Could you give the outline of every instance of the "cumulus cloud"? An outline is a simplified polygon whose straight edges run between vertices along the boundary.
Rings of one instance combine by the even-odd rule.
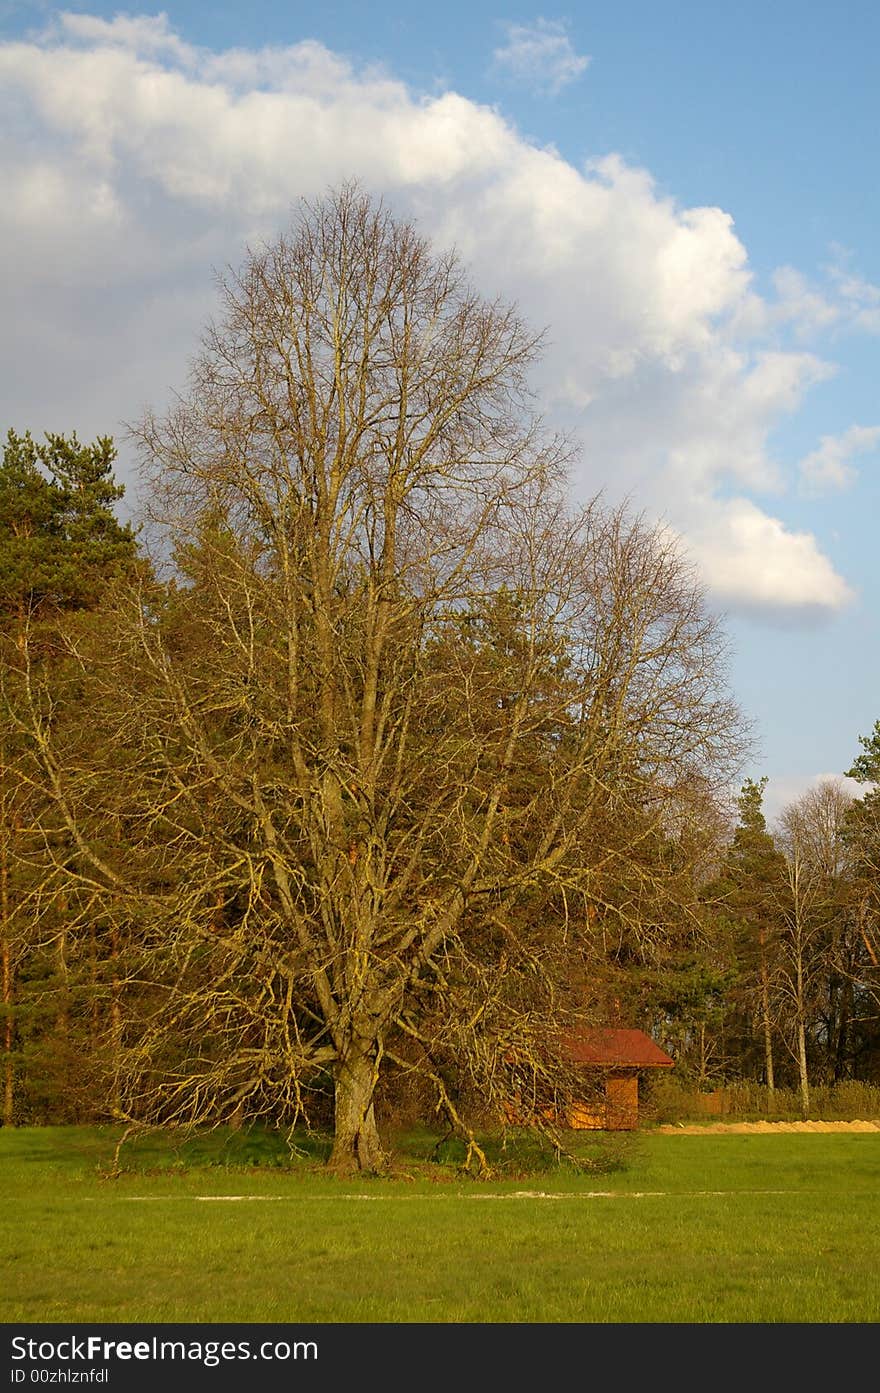
[[[844,606],[853,598],[853,591],[820,550],[812,534],[787,530],[778,519],[768,515],[748,499],[740,497],[714,503],[701,521],[695,518],[687,536],[692,554],[696,559],[711,589],[726,603],[734,607],[763,609],[771,613],[798,610],[808,618]],[[749,572],[749,586],[743,586],[744,572]]]
[[[505,74],[540,94],[553,96],[579,78],[586,70],[591,60],[589,56],[576,54],[564,22],[538,18],[531,24],[505,24],[507,42],[493,51],[492,64],[494,71]]]
[[[880,445],[880,426],[866,427],[856,425],[839,435],[822,435],[819,447],[804,457],[800,463],[799,469],[805,492],[816,494],[836,489],[844,489],[851,485],[857,474],[851,461],[854,456],[875,453]]]
[[[547,326],[547,348],[535,384],[547,416],[584,443],[571,485],[584,498],[602,489],[664,519],[694,553],[714,594],[730,609],[816,615],[842,608],[853,594],[809,531],[791,531],[779,516],[786,480],[768,445],[771,433],[834,368],[799,339],[779,342],[786,325],[823,322],[827,312],[794,273],[783,271],[773,300],[759,296],[730,213],[716,207],[684,207],[658,190],[650,174],[613,155],[576,166],[528,141],[496,110],[451,92],[423,97],[378,69],[362,70],[311,39],[284,47],[213,52],[184,43],[164,16],[96,17],[62,15],[38,38],[0,44],[0,180],[0,249],[5,265],[3,314],[17,329],[0,348],[0,412],[15,429],[112,431],[150,402],[160,407],[180,382],[214,300],[212,267],[240,261],[244,245],[278,233],[298,200],[355,176],[444,247],[455,244],[481,291],[514,299],[535,327]],[[845,433],[842,461],[861,447]]]
[[[100,45],[138,50],[141,54],[161,57],[166,56],[190,66],[196,60],[197,50],[180,39],[172,29],[166,12],[151,16],[118,14],[111,20],[82,13],[62,12],[55,16],[45,30],[44,37],[81,42],[87,47]]]

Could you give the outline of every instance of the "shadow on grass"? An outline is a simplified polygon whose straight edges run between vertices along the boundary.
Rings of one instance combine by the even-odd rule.
[[[571,1132],[564,1137],[565,1153],[560,1154],[546,1138],[527,1129],[510,1128],[503,1131],[479,1134],[478,1139],[492,1176],[516,1179],[562,1173],[608,1173],[626,1168],[637,1142],[633,1134],[596,1132]],[[398,1165],[416,1167],[421,1174],[452,1174],[457,1177],[475,1173],[472,1166],[468,1169],[468,1144],[458,1136],[438,1133],[426,1127],[412,1127],[388,1137],[389,1148]]]
[[[323,1172],[333,1144],[329,1133],[297,1129],[293,1133],[256,1123],[235,1129],[224,1126],[200,1132],[166,1129],[137,1130],[124,1138],[124,1129],[113,1125],[4,1128],[3,1158],[14,1165],[49,1167],[54,1173],[76,1175],[90,1172],[108,1180],[123,1175],[169,1175],[208,1170],[248,1173],[284,1172],[315,1175]],[[588,1172],[602,1174],[628,1169],[638,1149],[638,1134],[591,1132],[571,1132],[564,1138],[568,1155],[559,1155],[547,1140],[522,1128],[478,1135],[491,1177],[512,1179]],[[385,1134],[389,1178],[430,1180],[437,1183],[482,1177],[469,1161],[466,1141],[425,1126],[412,1126]]]
[[[297,1129],[294,1133],[257,1124],[236,1129],[222,1128],[191,1134],[159,1129],[134,1134],[119,1149],[116,1162],[113,1158],[120,1133],[111,1129],[74,1129],[85,1133],[102,1131],[105,1139],[89,1148],[101,1174],[109,1178],[123,1173],[166,1174],[217,1168],[235,1172],[275,1171],[321,1173],[330,1154],[333,1138],[328,1134]],[[518,1179],[550,1174],[609,1173],[628,1168],[638,1144],[635,1133],[571,1132],[565,1142],[568,1154],[559,1155],[547,1140],[524,1129],[510,1129],[478,1136],[492,1177]],[[389,1178],[429,1179],[439,1182],[480,1176],[468,1162],[468,1144],[461,1138],[418,1126],[385,1135]],[[60,1157],[58,1135],[41,1149],[44,1159]],[[58,1134],[71,1129],[50,1129]]]
[[[118,1150],[118,1170],[152,1174],[218,1168],[237,1171],[272,1170],[292,1171],[324,1166],[330,1151],[331,1139],[323,1135],[305,1131],[291,1132],[258,1124],[237,1128],[219,1127],[206,1131],[189,1132],[158,1128],[136,1133],[124,1141]],[[106,1173],[114,1173],[111,1166]]]

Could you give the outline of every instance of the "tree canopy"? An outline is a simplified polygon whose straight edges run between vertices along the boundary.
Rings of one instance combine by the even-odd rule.
[[[480,298],[458,263],[354,187],[301,207],[289,232],[249,255],[221,284],[221,315],[208,328],[188,386],[167,416],[148,416],[138,430],[150,529],[166,570],[123,579],[104,603],[104,622],[71,647],[77,702],[88,701],[89,727],[62,717],[74,699],[32,692],[29,730],[55,812],[76,852],[54,866],[66,896],[138,953],[139,1015],[116,1029],[114,1061],[118,1115],[168,1121],[218,1121],[240,1110],[293,1121],[332,1100],[336,1167],[383,1165],[374,1102],[388,1076],[424,1079],[454,1122],[465,1085],[497,1116],[513,1106],[541,1125],[563,1112],[572,1084],[563,1046],[566,1031],[595,1008],[586,989],[607,933],[625,933],[636,955],[663,937],[689,858],[702,855],[697,828],[740,757],[741,719],[726,689],[724,634],[670,537],[598,499],[578,508],[568,500],[569,445],[547,432],[531,407],[527,377],[540,343],[510,306]],[[73,507],[76,479],[108,488],[102,457],[57,456],[53,487],[66,491],[71,546],[95,539]]]
[[[113,509],[125,491],[112,477],[116,451],[111,437],[102,437],[91,444],[82,446],[75,435],[46,434],[45,443],[37,443],[28,431],[21,435],[9,429],[0,466],[0,610],[19,614],[47,606],[55,608],[86,608],[95,603],[99,589],[107,583],[111,573],[134,560],[136,541],[131,524],[120,524]]]
[[[0,924],[3,1120],[109,1117],[135,1125],[212,1125],[244,1119],[331,1127],[335,1168],[382,1169],[390,1115],[440,1113],[480,1160],[477,1124],[530,1124],[563,1145],[563,1126],[588,1086],[566,1043],[583,1024],[641,1024],[673,1051],[684,1078],[797,1083],[805,1110],[815,1082],[869,1076],[877,1047],[880,722],[849,772],[868,786],[863,798],[826,783],[790,805],[771,832],[762,809],[766,779],[746,779],[729,816],[747,733],[727,686],[725,633],[671,534],[600,498],[575,503],[568,473],[575,452],[537,416],[528,383],[541,341],[511,306],[481,297],[455,258],[352,185],[299,208],[287,233],[248,255],[220,281],[220,305],[175,405],[136,426],[145,525],[122,524],[113,440],[9,433],[0,466]]]

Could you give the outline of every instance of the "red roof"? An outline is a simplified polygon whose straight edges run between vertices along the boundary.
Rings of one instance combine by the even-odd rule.
[[[612,1066],[636,1068],[647,1067],[672,1067],[675,1061],[667,1054],[645,1033],[636,1029],[598,1028],[581,1028],[568,1039],[567,1048],[571,1062],[597,1066]]]

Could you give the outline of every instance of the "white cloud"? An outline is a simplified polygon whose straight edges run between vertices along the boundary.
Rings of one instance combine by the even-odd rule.
[[[537,18],[533,23],[525,25],[513,23],[505,24],[507,43],[493,51],[493,67],[541,94],[556,95],[566,86],[577,80],[586,70],[591,60],[589,56],[577,54],[567,33],[567,27],[563,22]]]
[[[772,279],[776,293],[775,317],[779,322],[790,322],[801,336],[808,336],[839,323],[842,313],[841,305],[832,301],[823,293],[810,285],[806,277],[789,265],[777,269]]]
[[[813,281],[789,264],[778,268],[770,276],[774,294],[772,301],[754,297],[744,303],[738,313],[738,327],[746,338],[758,333],[768,334],[776,330],[787,331],[799,340],[814,339],[831,334],[838,338],[845,331],[880,333],[880,288],[846,269],[848,255],[843,248],[835,247],[836,262],[823,268],[824,282]]]
[[[808,616],[843,607],[853,598],[853,592],[820,550],[812,534],[788,531],[779,520],[766,514],[751,501],[742,497],[721,501],[713,500],[700,520],[695,519],[687,534],[691,554],[695,557],[713,592],[731,606],[779,611],[799,610]]]
[[[880,334],[880,287],[870,282],[848,269],[849,254],[844,248],[836,248],[838,261],[829,268],[829,274],[846,309],[848,321],[854,327],[873,334]]]
[[[850,461],[854,456],[876,452],[880,446],[880,426],[866,427],[855,425],[840,435],[822,435],[819,447],[808,455],[800,462],[799,469],[804,487],[807,492],[816,494],[835,489],[843,489],[852,484],[858,473]]]
[[[838,784],[843,793],[853,798],[861,798],[871,786],[863,784],[845,775],[832,773],[817,773],[806,775],[783,775],[768,779],[764,795],[763,808],[766,822],[772,830],[786,807],[800,799],[804,794],[826,783]]]
[[[802,344],[779,341],[785,326],[825,317],[795,273],[783,272],[774,302],[758,295],[730,214],[716,207],[685,208],[659,193],[649,173],[612,156],[576,168],[553,151],[530,144],[496,111],[450,92],[423,98],[381,71],[358,69],[313,40],[272,49],[211,52],[183,43],[164,16],[105,19],[63,14],[42,37],[0,46],[0,181],[0,252],[5,266],[3,317],[17,328],[0,347],[0,422],[17,428],[115,431],[150,402],[160,407],[181,379],[213,300],[212,267],[240,260],[244,244],[278,232],[300,196],[315,197],[352,175],[418,223],[441,246],[456,245],[480,290],[514,299],[535,327],[548,326],[547,350],[535,382],[548,416],[584,441],[572,487],[586,497],[601,487],[662,517],[692,548],[714,593],[730,608],[815,614],[840,609],[853,594],[808,530],[793,532],[750,495],[782,498],[785,481],[767,445],[772,431],[833,368]]]
[[[116,46],[125,49],[135,49],[142,54],[159,57],[168,56],[187,65],[193,65],[197,60],[197,50],[184,42],[175,34],[165,12],[153,16],[117,14],[109,21],[99,17],[81,13],[61,12],[55,16],[45,32],[45,37],[80,42],[87,47]]]

